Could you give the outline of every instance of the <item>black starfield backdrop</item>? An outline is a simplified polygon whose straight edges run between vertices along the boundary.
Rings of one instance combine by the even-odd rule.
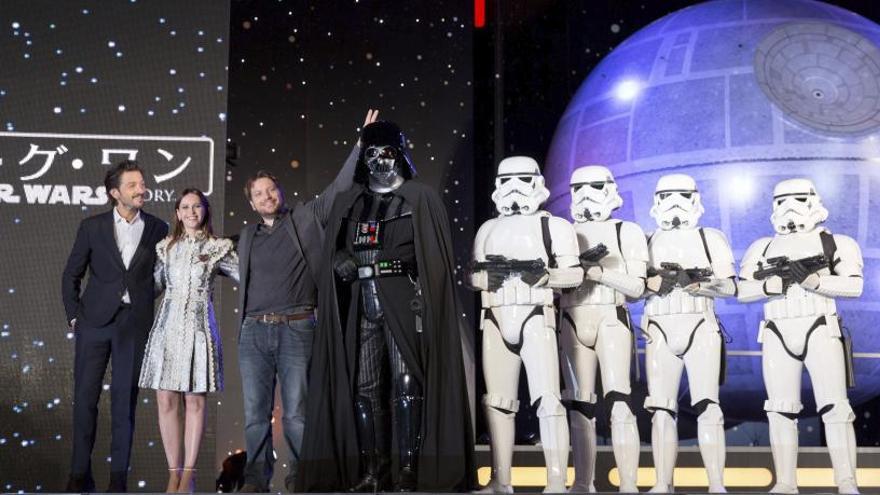
[[[189,185],[206,191],[216,212],[224,210],[225,126],[229,12],[228,2],[208,0],[129,0],[85,1],[5,0],[0,9],[0,246],[0,430],[0,491],[61,491],[68,475],[71,431],[74,339],[67,329],[60,294],[61,273],[80,219],[109,209],[102,183],[106,169],[124,159],[135,158],[143,165],[149,190],[145,210],[169,221],[178,192]],[[154,393],[142,392],[138,409],[129,487],[130,491],[163,491],[168,472],[157,425]],[[93,466],[99,489],[106,485],[109,468],[109,392],[103,394]],[[216,400],[212,398],[200,465],[204,474],[200,489],[213,489]]]
[[[379,108],[381,118],[398,122],[408,137],[412,155],[422,181],[436,188],[447,207],[458,265],[468,261],[474,233],[473,204],[474,159],[472,34],[473,29],[473,3],[440,0],[428,2],[356,0],[334,1],[277,1],[237,0],[232,2],[230,61],[229,138],[240,147],[240,155],[228,169],[227,235],[259,220],[245,200],[242,189],[247,177],[263,167],[279,177],[290,203],[311,198],[329,184],[353,146],[368,108]],[[227,345],[225,362],[227,389],[218,416],[217,452],[220,458],[244,447],[241,397],[239,371],[236,345]],[[282,489],[290,455],[281,436],[280,400],[276,400],[274,439],[277,460],[273,487]],[[230,287],[224,295],[223,326],[225,342],[234,343],[235,293]],[[473,300],[470,292],[461,292],[467,304]]]

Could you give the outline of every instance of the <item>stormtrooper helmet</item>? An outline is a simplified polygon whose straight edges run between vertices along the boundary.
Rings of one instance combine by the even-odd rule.
[[[828,216],[828,211],[823,205],[812,181],[804,178],[798,178],[781,181],[774,188],[773,212],[771,216],[771,221],[777,233],[782,234],[811,231],[819,224],[825,221]]]
[[[621,207],[624,202],[618,193],[617,185],[612,174],[606,167],[597,165],[579,167],[573,173],[570,180],[571,204],[571,215],[576,222],[597,221],[603,221],[608,219],[613,211]]]
[[[697,188],[695,180],[690,176],[682,174],[663,175],[658,181],[654,195],[654,203],[649,213],[655,220],[659,228],[663,230],[668,230],[684,228],[696,228],[700,217],[704,211]]]
[[[539,211],[540,206],[549,196],[549,191],[546,187],[537,162],[532,158],[523,156],[508,157],[500,162],[495,181],[495,190],[492,195],[492,199],[499,213],[503,215],[524,214],[533,214]]]
[[[412,178],[416,175],[415,168],[408,152],[405,137],[399,126],[392,122],[384,121],[377,121],[364,127],[361,137],[361,149],[355,174],[354,181],[366,185],[370,179],[380,184],[389,185],[393,183],[401,176],[407,180]]]

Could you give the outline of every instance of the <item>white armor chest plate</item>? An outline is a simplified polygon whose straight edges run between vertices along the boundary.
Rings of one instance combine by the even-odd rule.
[[[581,253],[601,243],[605,245],[608,250],[608,254],[600,260],[599,264],[606,270],[610,270],[627,273],[626,262],[620,250],[617,231],[618,221],[608,220],[609,221],[575,223],[574,227],[578,237],[579,248]],[[561,303],[562,307],[568,307],[582,305],[620,305],[626,302],[625,295],[610,287],[591,280],[586,280],[577,289],[563,293]]]
[[[484,248],[485,255],[502,255],[509,259],[524,260],[542,259],[547,264],[548,259],[542,233],[540,215],[519,215],[501,216],[496,219],[486,237]],[[481,296],[483,307],[490,307],[515,304],[532,305],[553,305],[553,289],[545,288],[534,288],[524,282],[516,275],[507,279],[496,292],[482,291]]]
[[[765,317],[768,319],[793,318],[836,313],[835,299],[806,290],[797,284],[793,284],[784,295],[772,297],[764,305]],[[805,233],[797,233],[774,236],[761,260],[765,262],[769,258],[785,256],[792,260],[823,254],[821,238],[819,234],[820,229]],[[830,269],[824,268],[817,273],[823,275],[831,274]]]
[[[649,266],[660,270],[662,262],[678,263],[683,268],[712,268],[699,229],[690,229],[657,230],[649,241],[648,246],[650,259]],[[645,315],[650,316],[690,313],[702,313],[708,311],[714,311],[714,300],[710,297],[692,295],[677,287],[670,293],[665,296],[651,295],[645,303]]]
[[[513,215],[498,217],[494,223],[486,238],[484,249],[486,255],[502,255],[510,259],[529,260],[540,258],[547,262],[546,250],[544,245],[540,219],[540,215]]]

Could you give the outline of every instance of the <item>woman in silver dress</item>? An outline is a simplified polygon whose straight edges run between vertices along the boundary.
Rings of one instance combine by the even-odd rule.
[[[238,258],[231,240],[216,237],[212,234],[210,208],[207,198],[199,189],[185,189],[175,204],[176,216],[172,234],[156,245],[157,256],[154,281],[164,292],[146,347],[139,383],[140,387],[156,390],[160,431],[169,468],[168,492],[190,492],[194,489],[196,461],[205,423],[206,393],[221,391],[223,387],[221,340],[214,312],[212,297],[215,276],[221,273],[238,281]],[[185,423],[177,417],[182,398],[185,405]],[[184,455],[181,459],[181,437],[184,438]]]

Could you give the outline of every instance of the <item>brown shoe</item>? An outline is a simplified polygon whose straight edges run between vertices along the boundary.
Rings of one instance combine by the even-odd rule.
[[[169,476],[168,483],[166,488],[165,493],[176,493],[180,485],[181,472],[182,468],[168,468]]]
[[[197,469],[193,467],[183,467],[182,472],[179,483],[177,493],[192,493],[195,488],[195,476]]]

